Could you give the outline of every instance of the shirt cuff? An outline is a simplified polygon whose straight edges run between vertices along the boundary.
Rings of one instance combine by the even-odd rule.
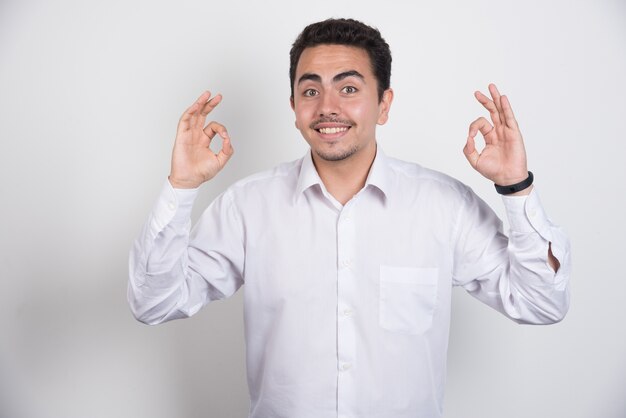
[[[170,223],[187,224],[190,220],[194,202],[198,194],[199,188],[191,189],[175,189],[167,179],[162,188],[159,196],[153,210],[153,224],[157,233],[164,229],[164,227]]]
[[[551,241],[550,223],[541,202],[535,186],[527,196],[502,196],[503,201],[506,211],[511,231],[519,233],[528,233],[537,232],[546,240]]]

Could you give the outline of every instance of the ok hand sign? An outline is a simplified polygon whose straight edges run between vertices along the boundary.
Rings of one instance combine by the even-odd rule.
[[[217,122],[211,122],[205,127],[205,122],[208,114],[221,102],[222,98],[219,94],[211,98],[211,93],[207,91],[202,94],[193,105],[186,110],[179,120],[172,158],[169,180],[174,188],[196,188],[206,181],[211,179],[223,168],[234,152],[226,128]],[[223,140],[222,149],[216,155],[210,148],[211,141],[217,133]]]
[[[484,176],[499,185],[510,185],[522,181],[528,177],[526,153],[521,133],[510,104],[506,96],[501,96],[494,84],[489,84],[490,99],[479,91],[475,92],[475,97],[489,112],[493,126],[485,117],[480,117],[470,124],[468,138],[463,151],[471,166]],[[479,130],[485,141],[485,146],[480,153],[476,148],[474,138]]]

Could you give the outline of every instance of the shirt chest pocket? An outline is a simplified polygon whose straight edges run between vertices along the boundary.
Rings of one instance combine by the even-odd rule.
[[[389,331],[413,334],[419,334],[424,332],[431,326],[437,298],[438,268],[421,268],[380,266],[379,320],[380,326]]]

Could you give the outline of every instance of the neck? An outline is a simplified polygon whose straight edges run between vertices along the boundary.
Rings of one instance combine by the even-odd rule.
[[[312,153],[313,162],[320,177],[325,187],[332,196],[339,202],[344,205],[364,187],[370,169],[376,155],[376,145],[375,141],[372,145],[360,150],[351,156],[343,160],[337,161],[330,161],[324,160],[314,153]]]

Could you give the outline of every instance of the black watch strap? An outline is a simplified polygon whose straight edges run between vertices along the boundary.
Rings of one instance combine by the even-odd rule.
[[[512,194],[523,190],[529,187],[533,184],[534,177],[532,172],[528,171],[528,177],[524,180],[518,183],[511,185],[506,186],[502,186],[497,184],[494,184],[496,190],[499,194],[506,195]]]

